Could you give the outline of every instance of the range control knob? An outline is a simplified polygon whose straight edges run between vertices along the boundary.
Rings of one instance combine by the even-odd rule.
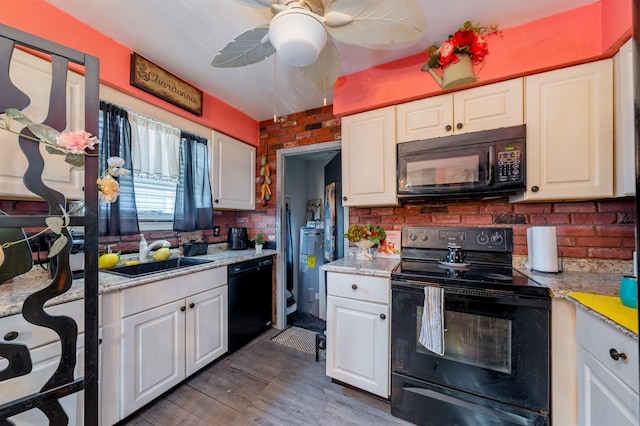
[[[416,241],[418,237],[417,236],[416,234],[412,233],[409,235],[409,239],[412,241]]]
[[[420,238],[421,241],[427,241],[429,238],[427,234],[425,233],[423,233]]]
[[[488,243],[489,239],[489,237],[483,232],[477,236],[477,242],[482,245],[484,245]]]
[[[491,236],[491,242],[496,245],[500,245],[503,244],[504,240],[503,236],[499,233],[496,232],[496,233]]]

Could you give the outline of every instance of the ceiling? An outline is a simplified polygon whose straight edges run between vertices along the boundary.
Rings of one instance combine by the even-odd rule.
[[[299,69],[286,66],[273,55],[261,62],[239,68],[214,68],[210,64],[217,52],[240,33],[259,25],[267,24],[272,16],[269,9],[248,7],[245,0],[46,0],[51,4],[190,83],[259,121],[323,106],[324,95],[316,91],[303,77]],[[342,76],[351,73],[422,52],[429,45],[443,41],[465,21],[470,20],[479,25],[497,24],[501,30],[598,1],[597,0],[417,0],[424,11],[428,28],[423,38],[414,44],[394,50],[374,50],[343,44],[337,44],[342,60]],[[325,102],[332,104],[332,91],[328,91]]]

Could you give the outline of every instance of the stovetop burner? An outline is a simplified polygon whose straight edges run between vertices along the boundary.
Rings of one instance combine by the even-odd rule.
[[[391,277],[394,285],[424,286],[428,282],[453,287],[479,288],[533,295],[548,295],[548,289],[513,268],[511,254],[513,249],[511,228],[445,228],[423,227],[404,227],[402,237],[403,245],[401,262],[392,272]],[[447,246],[453,242],[461,246],[466,256],[464,262],[454,263],[446,263]]]

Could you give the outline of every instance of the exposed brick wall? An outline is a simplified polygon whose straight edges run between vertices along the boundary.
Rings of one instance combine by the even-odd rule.
[[[527,255],[526,228],[544,224],[557,226],[559,256],[574,258],[593,258],[630,260],[635,247],[635,206],[633,198],[566,203],[509,204],[507,198],[500,198],[489,201],[471,200],[445,201],[437,203],[420,203],[396,207],[370,208],[350,208],[350,223],[379,224],[389,230],[394,229],[398,230],[407,225],[418,225],[498,227],[512,227],[514,232],[514,254]]]
[[[510,204],[507,198],[500,198],[487,201],[475,200],[445,201],[433,203],[424,202],[394,207],[368,208],[350,208],[350,223],[380,224],[386,229],[400,229],[406,225],[472,226],[484,227],[495,226],[513,227],[514,232],[514,254],[527,255],[526,229],[531,226],[549,224],[557,227],[559,254],[564,257],[630,260],[635,246],[635,203],[632,197],[623,199],[574,202]],[[275,235],[275,202],[276,150],[286,148],[330,141],[341,139],[340,120],[332,115],[332,110],[330,106],[278,118],[277,123],[270,120],[261,123],[261,143],[257,150],[257,172],[262,154],[267,153],[271,171],[273,196],[265,207],[258,206],[255,212],[238,213],[238,221],[246,223],[249,228],[261,231],[269,235]],[[257,182],[256,187],[258,200],[260,193],[260,186]]]
[[[260,123],[260,145],[257,149],[256,156],[256,212],[238,212],[237,220],[238,226],[248,226],[251,239],[257,232],[263,232],[266,237],[275,236],[276,230],[277,199],[276,194],[276,181],[277,177],[276,162],[276,153],[279,149],[295,147],[333,141],[341,139],[340,126],[340,120],[333,115],[332,106],[328,106],[276,118],[276,122],[269,120]],[[271,172],[270,176],[272,180],[271,188],[272,192],[271,198],[264,207],[261,203],[261,185],[259,181],[260,162],[263,154],[266,154]]]

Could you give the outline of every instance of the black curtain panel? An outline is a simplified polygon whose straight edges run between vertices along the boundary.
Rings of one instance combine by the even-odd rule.
[[[174,226],[174,231],[189,231],[209,229],[213,229],[213,213],[211,189],[209,175],[207,139],[184,131],[181,134],[180,159],[180,171],[175,203]]]
[[[122,157],[125,162],[124,167],[132,172],[131,149],[131,129],[128,119],[127,111],[115,105],[102,101],[100,101],[100,136],[99,153],[100,175],[102,176],[107,168],[107,159],[114,156]],[[138,234],[139,230],[134,191],[133,173],[114,177],[119,181],[120,195],[114,203],[100,203],[99,208],[99,236],[113,236],[133,234]]]

